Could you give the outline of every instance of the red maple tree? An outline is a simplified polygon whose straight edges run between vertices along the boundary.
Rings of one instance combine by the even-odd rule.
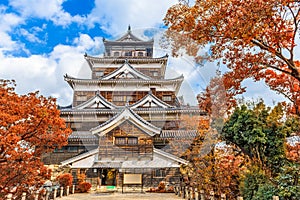
[[[298,142],[294,145],[287,144],[286,151],[286,155],[288,159],[294,162],[299,163],[300,163],[300,142]]]
[[[299,35],[300,9],[299,1],[291,0],[221,0],[217,1],[213,0],[196,0],[194,5],[189,5],[186,1],[182,1],[178,4],[171,7],[168,11],[164,20],[169,29],[166,34],[171,43],[174,55],[178,55],[183,52],[182,49],[186,50],[186,53],[193,56],[199,61],[206,59],[213,61],[217,60],[227,66],[229,70],[223,75],[227,80],[226,89],[233,91],[242,92],[241,82],[246,79],[252,78],[256,81],[263,79],[270,88],[284,95],[290,99],[294,106],[293,110],[296,114],[300,115],[299,107],[298,92],[300,77],[300,63],[296,56],[297,52],[296,48],[297,42],[296,40]],[[199,54],[199,49],[209,46],[210,50],[209,54],[204,56]]]
[[[72,130],[66,128],[64,120],[60,118],[60,113],[56,105],[55,99],[39,96],[38,92],[30,93],[26,95],[19,95],[15,93],[15,85],[14,81],[0,80],[0,198],[4,198],[7,193],[12,193],[17,199],[22,192],[28,193],[38,189],[42,185],[44,181],[50,177],[51,173],[44,165],[41,159],[42,154],[53,151],[53,149],[67,144],[67,139]]]

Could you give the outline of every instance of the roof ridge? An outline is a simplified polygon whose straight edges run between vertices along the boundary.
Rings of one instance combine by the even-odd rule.
[[[102,99],[102,105],[104,105],[104,106],[109,108],[110,109],[115,109],[118,107],[112,103],[108,101],[103,97],[99,91],[97,91],[96,95],[79,105],[73,108],[76,109],[85,108],[86,106],[90,106],[88,105],[97,99],[95,98],[100,98],[100,102]]]
[[[121,72],[121,73],[126,71],[126,69],[132,70],[134,70],[130,72],[132,73],[138,77],[139,77],[144,80],[151,80],[152,78],[144,74],[136,69],[132,66],[130,64],[126,58],[125,61],[119,68],[118,68],[112,72],[106,75],[101,77],[100,80],[108,80],[117,75]],[[111,77],[111,78],[108,77],[112,76]]]
[[[186,166],[189,162],[186,160],[172,154],[166,152],[160,149],[154,148],[153,147],[153,151],[154,153],[158,153],[169,158],[177,161],[183,163],[181,164],[186,164]]]
[[[77,158],[81,158],[82,156],[82,159],[86,157],[91,155],[96,154],[99,152],[99,148],[97,148],[86,152],[73,157],[69,159],[65,160],[61,162],[62,166],[69,164],[69,162],[73,161],[71,160],[76,160]]]
[[[134,117],[132,120],[134,121],[134,118],[141,122],[147,126],[155,132],[152,133],[152,137],[155,133],[157,134],[161,132],[161,128],[159,128],[150,123],[144,119],[132,110],[130,107],[126,106],[124,106],[122,111],[112,117],[112,118],[105,122],[89,130],[94,134],[99,132],[97,132],[93,133],[95,131],[98,129],[100,129],[108,124],[113,122],[114,120],[123,115],[124,115],[125,112],[129,112]],[[124,118],[121,118],[122,122],[126,121],[126,120],[130,119],[130,116],[124,116],[125,120],[122,119]]]
[[[168,108],[174,108],[174,106],[172,106],[161,100],[157,97],[151,93],[151,89],[148,94],[141,99],[136,102],[135,103],[130,105],[131,108],[138,108],[138,105],[144,101],[149,97],[150,97],[156,101],[157,101],[162,104],[166,106]]]

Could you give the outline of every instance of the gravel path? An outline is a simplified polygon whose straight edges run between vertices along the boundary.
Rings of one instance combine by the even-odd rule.
[[[178,197],[173,193],[123,193],[117,192],[115,193],[108,194],[103,193],[101,194],[89,193],[77,194],[73,194],[69,196],[57,199],[66,200],[95,200],[93,199],[102,200],[150,200],[174,200],[178,199],[183,199]]]

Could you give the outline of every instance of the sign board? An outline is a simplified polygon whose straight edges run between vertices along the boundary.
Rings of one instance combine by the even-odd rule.
[[[124,174],[123,184],[142,184],[142,174]]]

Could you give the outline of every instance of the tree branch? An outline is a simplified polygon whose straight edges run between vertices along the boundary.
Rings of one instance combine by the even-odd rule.
[[[252,39],[251,42],[255,45],[259,47],[263,50],[265,50],[271,53],[274,52],[276,57],[277,57],[283,61],[283,62],[287,64],[288,68],[293,72],[289,72],[285,70],[281,69],[277,67],[276,68],[276,69],[293,77],[300,81],[300,75],[298,70],[295,66],[293,62],[294,61],[291,61],[285,57],[277,50],[263,43],[258,40],[254,39]],[[274,66],[271,68],[275,69]]]

